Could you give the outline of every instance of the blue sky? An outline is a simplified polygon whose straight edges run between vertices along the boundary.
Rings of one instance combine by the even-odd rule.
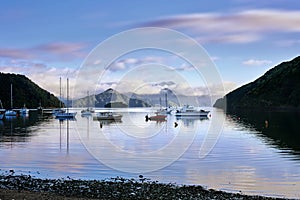
[[[192,38],[202,45],[214,62],[223,80],[226,92],[256,79],[269,69],[283,61],[289,60],[299,55],[300,45],[300,2],[295,0],[252,1],[246,0],[212,1],[122,1],[81,1],[77,0],[61,1],[12,1],[1,1],[0,24],[0,72],[7,72],[24,74],[45,89],[58,94],[59,76],[68,77],[72,80],[76,80],[76,73],[86,57],[97,45],[113,35],[129,29],[141,27],[162,27],[176,30]],[[97,89],[102,90],[115,87],[119,77],[124,73],[124,68],[130,68],[131,64],[146,63],[146,60],[175,66],[188,78],[193,79],[185,68],[185,63],[179,60],[164,59],[173,57],[164,53],[145,51],[124,56],[113,63],[103,86]],[[205,94],[200,92],[203,88],[202,81],[198,85],[195,80],[194,88],[197,94]],[[86,89],[82,88],[82,94],[86,94]]]

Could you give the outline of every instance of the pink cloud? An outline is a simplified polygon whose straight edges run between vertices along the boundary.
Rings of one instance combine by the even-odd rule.
[[[1,49],[0,50],[0,57],[10,58],[17,59],[15,58],[22,59],[29,59],[34,57],[34,53],[33,55],[32,52],[28,51],[25,49],[13,49],[3,48]]]
[[[15,59],[38,59],[42,60],[46,58],[47,59],[58,61],[63,60],[70,60],[79,58],[83,58],[86,54],[84,51],[87,45],[83,43],[71,43],[55,42],[53,43],[49,43],[36,46],[29,48],[0,48],[0,57]]]

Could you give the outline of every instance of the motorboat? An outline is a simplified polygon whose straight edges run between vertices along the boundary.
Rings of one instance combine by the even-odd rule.
[[[197,110],[194,106],[188,105],[184,105],[182,108],[176,111],[175,116],[184,117],[208,117],[208,115],[210,112],[211,111],[202,110],[204,109]]]
[[[98,120],[121,120],[122,116],[123,115],[111,112],[98,112],[97,114],[96,112],[96,117],[94,117]]]

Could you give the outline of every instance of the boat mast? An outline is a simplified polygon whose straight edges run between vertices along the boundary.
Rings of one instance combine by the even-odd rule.
[[[61,98],[62,94],[61,93],[61,76],[60,78],[60,108],[62,108],[62,102]]]
[[[90,103],[89,91],[87,91],[88,101],[88,105],[87,106],[89,111]]]
[[[166,90],[165,97],[166,109],[168,106],[168,104],[167,101],[168,103],[167,98],[167,92]]]
[[[160,110],[162,106],[161,100],[161,97],[159,98],[160,102]]]
[[[67,77],[67,113],[69,113],[69,80]]]

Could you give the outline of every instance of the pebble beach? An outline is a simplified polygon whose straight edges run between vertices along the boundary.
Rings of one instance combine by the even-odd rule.
[[[65,179],[42,179],[33,177],[29,175],[14,175],[12,169],[9,173],[0,175],[0,200],[13,199],[95,199],[206,199],[210,200],[215,199],[230,199],[234,200],[249,199],[266,199],[270,200],[279,199],[277,198],[258,196],[250,196],[239,193],[229,193],[221,191],[217,191],[212,189],[206,189],[201,186],[183,185],[178,185],[171,183],[167,184],[149,180],[141,175],[136,179],[126,179],[121,177],[111,178],[103,180],[78,180],[69,178]]]

